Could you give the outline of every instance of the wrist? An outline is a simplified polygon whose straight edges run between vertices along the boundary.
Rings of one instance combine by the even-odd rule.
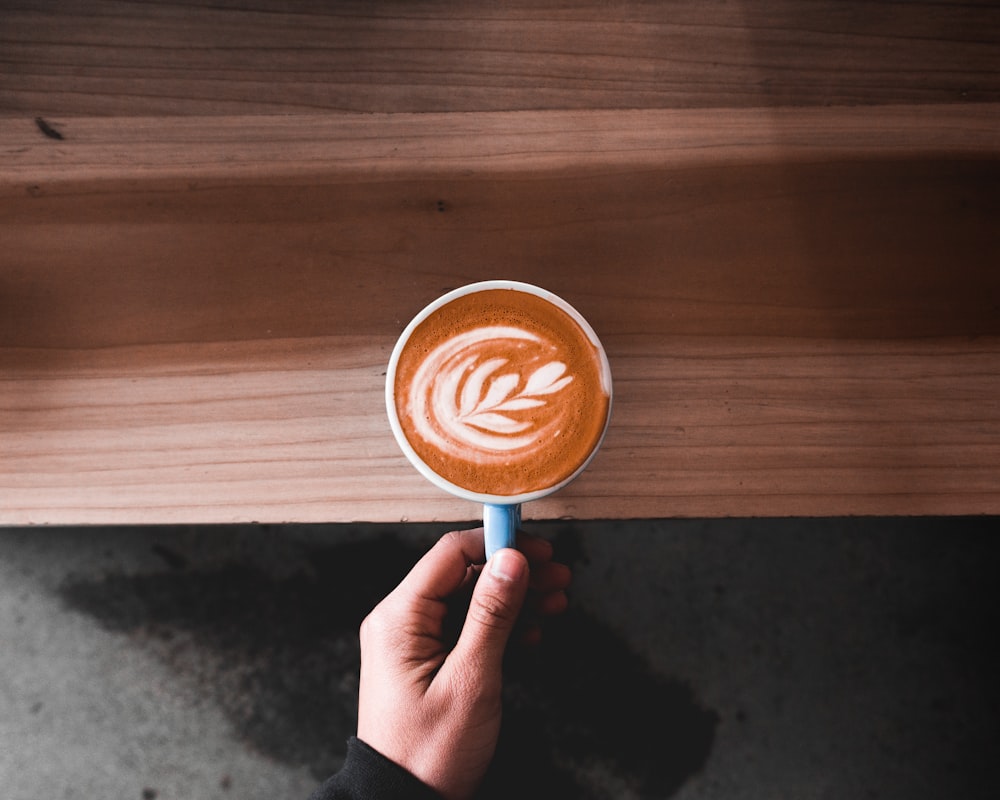
[[[357,792],[357,796],[372,800],[443,800],[442,796],[406,768],[381,752],[375,747],[359,737],[351,737],[348,742],[348,750],[344,765],[338,776],[345,775]]]

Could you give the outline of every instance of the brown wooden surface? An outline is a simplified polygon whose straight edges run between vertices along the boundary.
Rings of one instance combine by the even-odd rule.
[[[331,112],[479,111],[715,107],[1000,101],[997,45],[1000,40],[1000,8],[994,3],[857,0],[769,0],[765,2],[721,2],[714,0],[546,2],[415,1],[229,0],[213,3],[93,0],[6,0],[0,22],[0,108],[24,115],[212,115]]]
[[[609,349],[616,389],[613,421],[604,448],[583,477],[558,495],[524,509],[529,517],[1000,513],[1000,106],[996,8],[963,4],[778,3],[752,9],[724,4],[519,5],[421,4],[283,4],[284,11],[159,3],[14,3],[0,23],[0,523],[473,520],[478,509],[443,495],[413,472],[394,444],[382,408],[383,371],[393,341],[412,314],[447,288],[491,276],[531,280],[564,295],[589,318]]]
[[[1000,428],[997,392],[998,339],[897,342],[684,337],[636,341],[624,335],[607,339],[616,378],[616,407],[605,445],[586,473],[561,494],[526,506],[527,516],[593,518],[647,516],[996,513]],[[4,456],[1,477],[4,523],[310,521],[474,519],[479,509],[438,492],[408,466],[390,437],[382,410],[382,373],[392,337],[342,337],[55,352],[12,371],[3,381]]]

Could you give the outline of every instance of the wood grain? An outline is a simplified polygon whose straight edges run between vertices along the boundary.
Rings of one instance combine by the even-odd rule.
[[[395,335],[416,310],[448,288],[485,276],[537,280],[570,297],[599,329],[611,333],[908,338],[1000,334],[997,312],[1000,198],[1000,165],[991,148],[1000,125],[1000,107],[992,106],[860,110],[633,112],[624,120],[602,112],[459,115],[271,120],[257,140],[244,141],[244,120],[137,122],[123,133],[138,145],[114,149],[122,124],[83,119],[57,143],[22,125],[0,143],[12,155],[0,180],[0,215],[6,245],[0,340],[8,346],[70,348],[351,334]]]
[[[4,128],[0,151],[9,155],[0,179],[0,523],[473,520],[478,509],[443,495],[414,473],[392,442],[382,407],[382,380],[389,349],[408,318],[446,288],[498,275],[534,281],[563,294],[591,320],[608,348],[616,383],[614,419],[604,448],[583,477],[559,495],[526,508],[528,517],[642,517],[731,515],[997,513],[1000,509],[1000,162],[995,155],[996,105],[868,109],[717,110],[260,118],[74,119],[55,141],[24,121]]]
[[[541,183],[558,173],[591,175],[608,171],[769,164],[776,168],[784,164],[996,157],[1000,124],[1000,104],[915,105],[854,108],[787,108],[469,113],[289,115],[278,116],[73,118],[56,124],[62,140],[52,140],[32,118],[6,119],[0,128],[1,192],[37,196],[51,188],[79,186],[97,180],[109,195],[151,180],[172,179],[187,189],[209,188],[198,180],[260,182],[283,184],[366,183],[440,177],[481,179],[539,172]],[[211,214],[226,214],[225,208],[212,208]]]
[[[476,519],[479,509],[439,493],[412,470],[394,446],[382,408],[382,375],[391,345],[412,314],[449,287],[502,276],[539,283],[565,296],[587,316],[606,343],[615,376],[615,415],[603,450],[572,487],[525,510],[528,517],[1000,513],[1000,6],[994,3],[828,0],[768,2],[421,2],[12,0],[0,12],[0,524]]]
[[[0,26],[0,110],[17,115],[132,115],[308,113],[319,111],[394,112],[723,107],[1000,101],[1000,9],[993,3],[834,0],[731,3],[688,0],[666,3],[632,2],[346,2],[116,2],[109,0],[46,2],[6,2]]]
[[[996,513],[1000,438],[1000,339],[885,342],[697,337],[640,341],[614,335],[606,340],[617,380],[613,423],[602,450],[582,477],[557,495],[524,508],[529,518],[610,518],[695,516]],[[392,338],[330,337],[211,345],[159,345],[137,352],[119,348],[52,354],[48,365],[5,366],[0,405],[4,457],[0,462],[0,515],[5,523],[218,523],[235,521],[476,520],[480,509],[440,492],[416,474],[397,449],[384,418],[381,381]]]

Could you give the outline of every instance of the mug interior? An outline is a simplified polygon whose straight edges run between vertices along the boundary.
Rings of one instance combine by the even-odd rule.
[[[406,327],[395,344],[387,367],[385,389],[386,407],[391,429],[398,444],[409,461],[425,478],[440,488],[458,497],[478,503],[494,505],[512,505],[536,500],[554,493],[567,485],[582,473],[600,448],[607,431],[610,420],[613,395],[610,366],[604,349],[594,330],[582,315],[566,301],[549,291],[528,283],[505,280],[491,280],[470,284],[453,290],[435,299],[417,314]],[[587,456],[571,474],[547,487],[513,495],[502,495],[476,492],[454,483],[441,476],[424,461],[409,442],[400,422],[395,400],[395,387],[397,367],[401,355],[412,334],[421,323],[442,307],[461,297],[474,293],[497,289],[526,292],[549,302],[572,318],[594,346],[599,358],[602,383],[608,397],[608,404],[601,432]]]

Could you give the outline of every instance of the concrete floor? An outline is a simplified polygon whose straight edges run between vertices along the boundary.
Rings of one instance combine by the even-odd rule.
[[[549,629],[542,648],[510,659],[505,735],[485,797],[716,800],[994,798],[1000,796],[1000,665],[989,646],[1000,629],[1000,527],[996,519],[888,520],[849,519],[528,524],[551,539],[575,571],[572,611]],[[356,713],[358,622],[445,526],[266,527],[0,530],[0,799],[116,798],[123,800],[302,800],[339,762]]]

